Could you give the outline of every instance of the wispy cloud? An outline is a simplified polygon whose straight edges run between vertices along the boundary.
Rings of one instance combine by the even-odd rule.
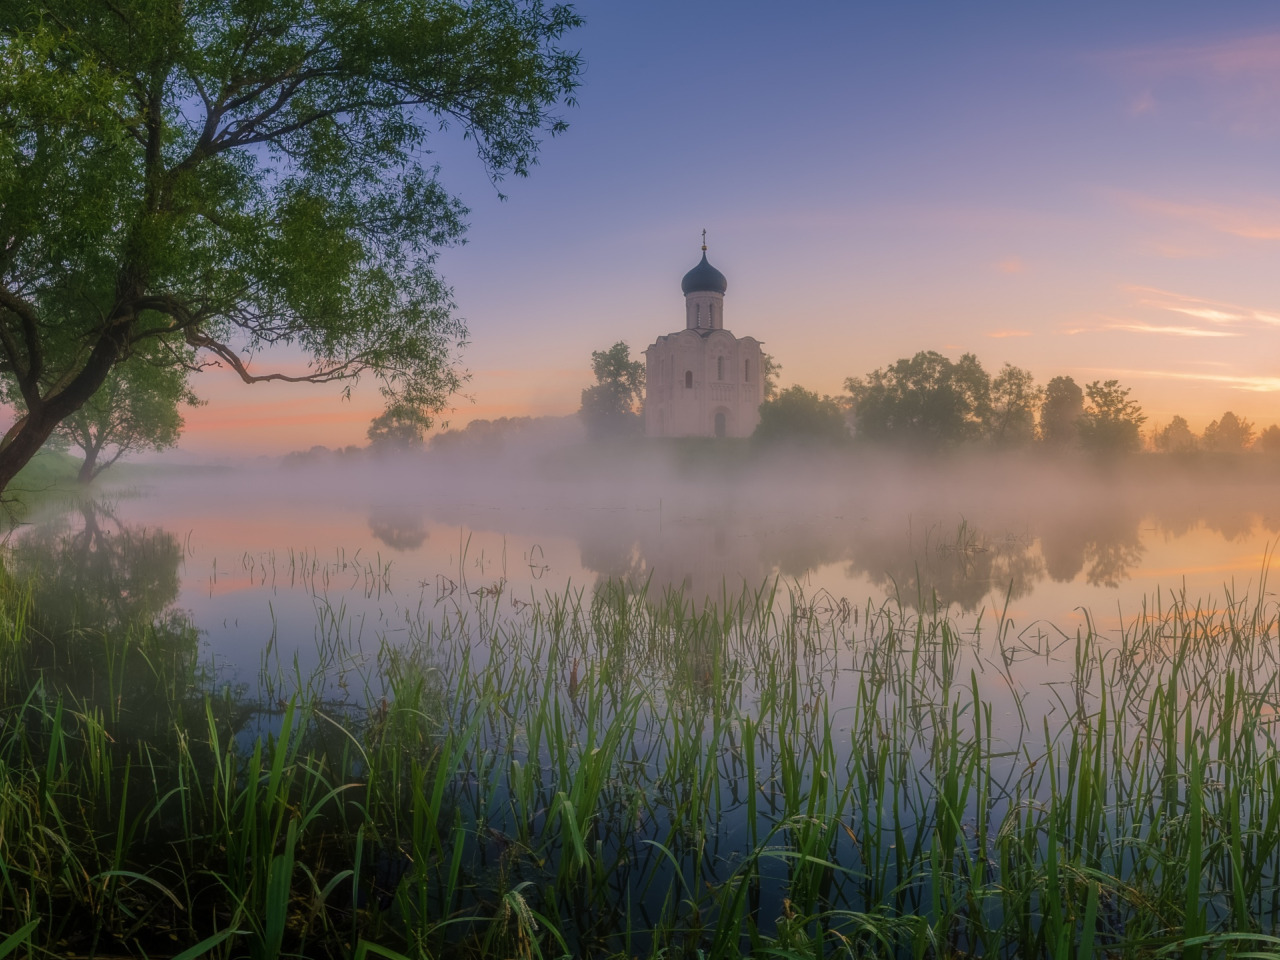
[[[1020,330],[1001,330],[987,333],[986,336],[990,338],[999,339],[1008,338],[1027,337],[1032,335],[1030,331]]]
[[[1201,298],[1155,288],[1139,286],[1131,286],[1124,288],[1137,298],[1137,303],[1141,306],[1190,317],[1217,325],[1280,326],[1280,311],[1263,309]]]
[[[1106,329],[1147,334],[1157,334],[1187,337],[1206,337],[1213,338],[1243,336],[1240,332],[1215,329],[1181,326],[1162,326],[1133,321],[1135,322],[1117,322],[1104,327]]]
[[[1204,43],[1172,43],[1133,48],[1103,54],[1102,59],[1118,64],[1134,72],[1157,78],[1161,77],[1194,75],[1218,78],[1261,78],[1275,83],[1280,91],[1280,32],[1242,36]]]
[[[1222,122],[1234,132],[1252,135],[1273,133],[1280,125],[1280,31],[1201,42],[1169,43],[1124,49],[1101,54],[1096,59],[1141,85],[1129,100],[1129,112],[1136,117],[1160,112],[1164,106],[1189,103],[1198,111]]]
[[[1280,376],[1235,375],[1147,369],[1106,369],[1099,372],[1120,377],[1163,379],[1218,384],[1243,391],[1265,393],[1280,392]]]
[[[1135,193],[1120,194],[1121,201],[1135,210],[1187,223],[1215,232],[1253,240],[1280,240],[1280,203],[1271,198],[1256,198],[1243,205],[1236,205],[1205,201],[1189,202],[1169,200]]]
[[[998,272],[1006,274],[1017,274],[1025,272],[1026,267],[1021,258],[1014,256],[1010,256],[994,264],[994,267]]]

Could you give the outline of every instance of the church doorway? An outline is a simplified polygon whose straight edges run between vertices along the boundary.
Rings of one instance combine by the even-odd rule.
[[[719,411],[715,414],[714,423],[714,436],[717,438],[724,438],[726,435],[726,415],[723,411]]]

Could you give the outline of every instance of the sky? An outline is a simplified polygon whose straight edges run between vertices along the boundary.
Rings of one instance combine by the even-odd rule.
[[[442,252],[438,263],[471,333],[460,359],[471,379],[444,419],[453,426],[496,416],[572,414],[591,377],[590,354],[623,340],[634,354],[685,324],[680,279],[697,261],[704,228],[710,261],[726,275],[725,326],[760,340],[782,366],[781,383],[839,395],[845,381],[921,350],[976,354],[993,375],[1006,362],[1029,369],[1042,385],[1054,376],[1121,381],[1156,426],[1180,413],[1197,431],[1229,409],[1264,427],[1280,418],[1280,6],[1264,2],[925,3],[815,2],[785,5],[744,0],[588,0],[575,6],[588,22],[566,40],[583,54],[585,70],[566,134],[546,141],[530,177],[502,182],[503,200],[466,143],[446,137],[435,144],[442,182],[471,208],[466,244]],[[335,388],[243,383],[214,370],[196,378],[205,405],[187,413],[186,452],[233,455],[360,443],[381,399],[367,382],[345,400]]]

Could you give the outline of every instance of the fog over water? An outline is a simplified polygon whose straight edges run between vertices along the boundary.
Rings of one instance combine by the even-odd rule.
[[[1227,595],[1258,597],[1266,558],[1280,533],[1280,517],[1268,464],[1255,456],[1227,462],[1142,458],[1122,464],[981,457],[913,460],[882,455],[822,455],[798,450],[765,458],[746,446],[723,449],[702,445],[596,447],[572,444],[514,451],[376,459],[316,455],[284,465],[238,469],[156,469],[143,484],[105,486],[97,509],[49,510],[18,534],[19,552],[52,556],[65,574],[82,556],[90,580],[114,562],[130,567],[115,577],[153,578],[149,594],[193,615],[212,656],[233,670],[256,668],[262,648],[274,633],[280,651],[311,646],[318,618],[337,617],[352,636],[394,635],[438,606],[501,589],[500,605],[513,612],[548,592],[590,591],[609,577],[647,585],[652,594],[679,587],[694,603],[777,581],[779,592],[859,608],[891,600],[911,610],[941,610],[970,628],[1007,614],[1017,630],[1074,632],[1088,615],[1099,629],[1113,629],[1162,589],[1221,603]],[[116,591],[137,598],[145,586],[132,581]],[[95,543],[134,556],[113,562]]]

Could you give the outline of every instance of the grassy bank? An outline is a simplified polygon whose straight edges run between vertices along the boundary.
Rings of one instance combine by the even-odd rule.
[[[7,521],[24,517],[35,507],[49,499],[62,497],[78,489],[77,477],[80,465],[77,458],[61,451],[49,450],[38,454],[18,473],[5,491],[2,503],[5,508],[3,519]]]
[[[317,604],[317,670],[265,658],[255,681],[210,673],[190,625],[173,616],[162,623],[52,629],[40,610],[39,585],[5,581],[0,624],[0,931],[0,956],[258,957],[1214,956],[1266,954],[1280,947],[1280,770],[1275,735],[1280,627],[1274,605],[1243,601],[1201,606],[1176,596],[1153,602],[1116,639],[989,626],[983,635],[960,634],[948,619],[763,589],[696,609],[679,594],[652,596],[612,583],[590,597],[570,591],[531,603],[494,588],[445,598],[405,620],[408,639],[367,649],[340,610]]]

